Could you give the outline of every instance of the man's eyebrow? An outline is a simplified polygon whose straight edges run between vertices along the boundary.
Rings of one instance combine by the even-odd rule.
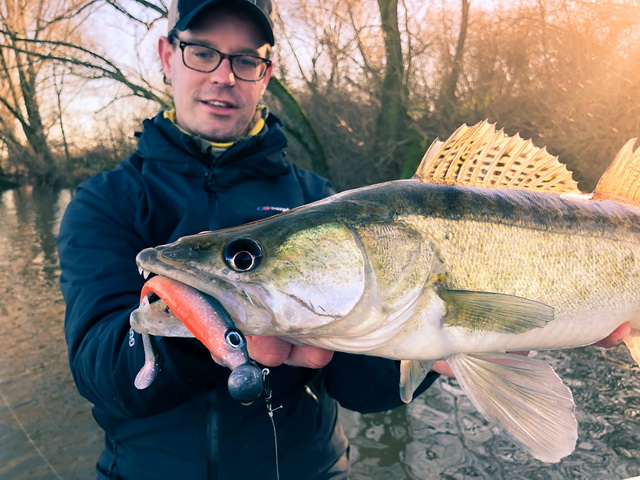
[[[250,47],[241,47],[232,53],[221,50],[216,46],[208,41],[203,39],[194,38],[186,39],[179,38],[179,42],[180,41],[187,43],[191,43],[199,45],[218,50],[224,53],[229,53],[233,55],[241,55],[246,54],[250,55],[261,56],[258,49]]]

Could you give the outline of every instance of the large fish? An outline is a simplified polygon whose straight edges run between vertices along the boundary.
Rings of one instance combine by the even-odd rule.
[[[624,146],[591,195],[581,194],[567,169],[553,156],[516,136],[512,138],[485,122],[472,127],[463,126],[444,142],[437,141],[429,148],[414,178],[356,189],[244,226],[185,237],[173,243],[142,251],[136,260],[141,269],[158,275],[159,295],[179,305],[183,294],[170,292],[182,284],[217,299],[244,335],[273,335],[324,348],[401,360],[401,395],[406,402],[435,360],[446,359],[475,407],[500,427],[513,441],[541,461],[556,462],[573,451],[578,436],[572,395],[548,364],[540,360],[504,352],[572,348],[600,341],[624,322],[632,321],[632,335],[626,340],[636,361],[640,358],[640,149],[633,151],[634,139]],[[137,331],[158,334],[170,334],[146,309],[131,320]],[[172,326],[181,322],[167,314]],[[207,323],[191,317],[191,324]],[[182,329],[186,337],[195,330]]]

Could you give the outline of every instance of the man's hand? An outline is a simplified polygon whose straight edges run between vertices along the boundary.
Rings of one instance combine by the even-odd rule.
[[[432,370],[442,375],[448,376],[451,377],[455,377],[455,376],[451,368],[447,362],[443,360],[439,360],[434,363],[432,367]]]
[[[626,322],[614,330],[611,334],[604,339],[596,343],[595,345],[606,348],[611,348],[616,346],[622,342],[631,332],[631,326],[630,322]]]
[[[334,352],[316,347],[295,345],[276,337],[270,336],[246,336],[247,346],[249,355],[253,360],[263,365],[270,367],[278,366],[282,364],[317,369],[325,366],[332,358]]]

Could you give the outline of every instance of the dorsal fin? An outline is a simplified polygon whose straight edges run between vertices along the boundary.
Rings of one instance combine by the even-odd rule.
[[[494,124],[489,124],[486,120],[471,127],[464,125],[460,127],[444,142],[438,140],[434,141],[426,153],[414,177],[416,180],[439,184],[477,186],[496,188],[516,188],[559,193],[581,193],[569,170],[545,149],[538,148],[530,141],[525,141],[518,134],[512,137],[505,134],[503,130],[496,131]]]
[[[594,191],[593,198],[595,200],[613,199],[619,202],[632,204],[637,206],[640,202],[640,148],[632,150],[638,138],[633,138],[626,143],[618,153],[611,164],[604,173],[600,179]]]

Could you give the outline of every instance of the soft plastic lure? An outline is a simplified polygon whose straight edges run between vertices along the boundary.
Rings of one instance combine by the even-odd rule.
[[[158,362],[152,335],[187,337],[197,337],[209,350],[214,360],[219,364],[231,369],[228,385],[231,396],[242,403],[249,403],[258,398],[264,389],[263,373],[250,358],[247,351],[245,337],[235,326],[229,315],[216,299],[180,282],[161,276],[155,276],[146,282],[141,291],[140,307],[132,312],[130,321],[134,330],[142,334],[145,356],[145,363],[135,379],[135,386],[139,389],[147,388],[154,380],[159,370]],[[183,323],[175,323],[176,317]],[[168,333],[167,328],[174,329]]]

